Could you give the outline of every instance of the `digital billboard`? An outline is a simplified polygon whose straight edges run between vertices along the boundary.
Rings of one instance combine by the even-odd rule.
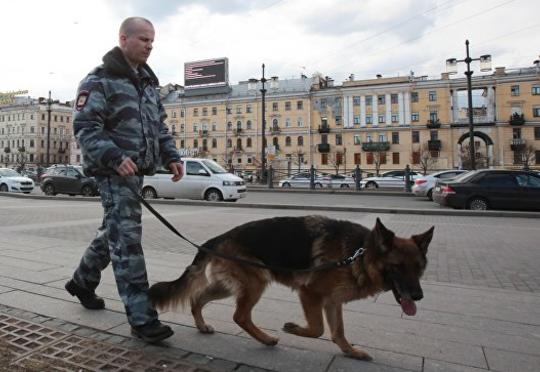
[[[228,85],[228,58],[215,58],[217,59],[212,59],[190,62],[185,62],[184,77],[184,83],[185,89],[189,89],[205,87],[222,86]]]

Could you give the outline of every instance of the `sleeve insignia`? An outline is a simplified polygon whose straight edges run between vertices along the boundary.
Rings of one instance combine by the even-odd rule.
[[[77,111],[81,111],[87,103],[89,95],[90,92],[86,90],[81,90],[78,95],[75,104],[75,108]]]

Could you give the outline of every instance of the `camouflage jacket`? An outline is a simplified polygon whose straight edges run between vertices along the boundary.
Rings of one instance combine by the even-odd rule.
[[[162,165],[167,165],[171,162],[180,160],[179,154],[164,122],[166,115],[157,91],[158,79],[148,65],[139,66],[137,73],[126,61],[121,50],[117,46],[103,57],[104,63],[89,73],[79,86],[74,108],[74,133],[82,150],[84,171],[89,175],[116,175],[116,169],[127,156],[133,159],[137,165],[141,174],[152,175]]]

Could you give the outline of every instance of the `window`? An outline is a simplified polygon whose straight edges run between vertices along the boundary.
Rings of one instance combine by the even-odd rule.
[[[42,113],[41,120],[45,120],[45,114],[43,114]]]
[[[420,121],[419,120],[419,113],[415,112],[416,113],[411,113],[411,121],[416,122]]]
[[[232,130],[232,122],[228,122],[227,125],[227,130]]]
[[[354,119],[354,124],[360,124],[360,117],[359,115],[355,115],[353,121]]]
[[[249,104],[247,104],[246,107],[246,113],[251,113],[252,111],[252,106]]]
[[[303,110],[303,101],[297,101],[297,110]]]
[[[392,123],[397,123],[399,120],[399,115],[397,114],[393,114],[392,113],[391,118]]]
[[[297,144],[298,146],[302,146],[304,145],[303,136],[298,136],[297,140]]]
[[[212,141],[212,148],[217,148],[217,139],[213,138]]]
[[[321,164],[323,165],[327,165],[328,163],[328,155],[327,153],[323,153],[322,155],[321,153]]]
[[[377,97],[377,101],[378,105],[384,105],[385,103],[385,95],[378,95]]]
[[[291,146],[291,137],[289,136],[288,135],[285,139],[285,146]]]
[[[358,96],[353,96],[353,105],[355,106],[359,106],[360,104],[360,97]]]
[[[540,140],[540,126],[536,126],[538,127],[534,127],[534,139],[536,140]]]
[[[419,143],[420,141],[419,137],[420,137],[419,135],[419,131],[412,131],[412,143]]]
[[[386,135],[384,134],[379,134],[379,142],[386,142]]]
[[[335,135],[335,141],[336,145],[340,145],[344,144],[342,142],[342,135],[343,134],[339,133]]]
[[[435,91],[429,91],[428,96],[429,101],[432,102],[437,101],[437,92]]]
[[[212,114],[213,116],[217,115],[217,107],[212,107],[211,111],[212,109]]]
[[[208,111],[207,107],[204,107],[202,110],[202,114],[203,116],[207,116],[208,115]]]
[[[392,132],[392,144],[399,144],[399,132]]]
[[[520,86],[518,85],[512,85],[511,88],[511,95],[514,96],[519,96],[520,94]]]
[[[419,100],[418,92],[411,92],[411,102],[415,103],[420,101]]]
[[[194,133],[198,132],[198,124],[194,124],[193,127],[193,131]]]
[[[379,159],[379,163],[381,164],[385,164],[387,163],[386,154],[385,152],[380,152],[378,153]]]
[[[320,100],[320,104],[321,110],[326,110],[327,106],[327,103],[326,98],[325,100],[324,98]]]
[[[385,123],[385,115],[378,115],[378,123]]]
[[[521,137],[521,128],[513,128],[512,131],[512,138],[515,139],[520,139]]]
[[[398,104],[398,94],[391,94],[391,104]]]
[[[369,165],[373,164],[374,160],[374,156],[372,152],[368,152],[366,155],[366,160]]]
[[[236,114],[242,114],[242,107],[240,106],[236,106]]]
[[[438,140],[438,131],[436,130],[431,130],[430,133],[430,139],[433,140]]]
[[[193,161],[190,161],[186,162],[186,174],[189,175],[199,176],[202,175],[198,172],[201,170],[202,170],[206,173],[207,173],[203,166],[199,162]]]
[[[412,154],[412,163],[415,164],[419,164],[420,162],[420,152],[416,151],[415,150]]]
[[[432,123],[436,123],[438,120],[438,113],[435,111],[431,112],[430,113],[430,119],[429,119]]]
[[[508,187],[512,187],[516,186],[516,182],[514,176],[507,174],[494,173],[490,174],[485,174],[477,183],[480,185],[487,186]]]
[[[360,145],[361,143],[361,139],[360,135],[354,135],[353,139],[353,143],[356,145]]]
[[[536,165],[540,164],[540,151],[538,150],[536,150],[535,153],[535,163]]]
[[[371,106],[373,101],[373,100],[371,95],[367,96],[366,95],[365,100],[366,106]]]
[[[251,130],[252,128],[252,124],[251,120],[247,120],[246,124],[246,128],[247,130]]]
[[[182,109],[180,112],[180,116],[182,119],[185,115],[185,111]]]
[[[535,176],[531,175],[521,174],[517,174],[516,179],[518,184],[523,187],[540,188],[540,177]]]
[[[198,147],[198,139],[194,139],[193,142],[193,147],[196,148]]]
[[[300,127],[304,127],[304,122],[302,117],[299,117],[297,120],[297,126]]]
[[[290,101],[286,101],[285,104],[285,109],[286,111],[290,111],[291,109],[291,103]]]
[[[361,153],[354,153],[354,164],[356,165],[360,165],[361,163]]]
[[[533,117],[540,117],[540,107],[533,107]]]
[[[194,108],[193,111],[193,116],[198,116],[198,108]]]
[[[366,115],[366,124],[372,124],[372,115],[370,114],[368,115]]]
[[[342,117],[340,116],[335,116],[335,122],[337,126],[340,126],[342,123]]]
[[[400,162],[400,153],[398,152],[393,152],[392,155],[392,162],[395,166],[395,164],[399,164]]]
[[[321,137],[321,143],[326,144],[328,143],[328,135],[326,134],[322,134]]]
[[[251,138],[247,138],[246,143],[246,147],[251,148],[252,146],[252,140]]]
[[[534,95],[540,95],[540,85],[533,85],[532,87],[531,94]]]
[[[343,164],[343,153],[339,152],[337,152],[335,156],[336,161],[336,165],[339,165]]]
[[[274,112],[279,110],[278,108],[278,104],[277,102],[273,102],[272,105],[272,111],[274,111]]]
[[[217,124],[216,123],[212,123],[212,131],[216,131],[217,129]]]
[[[232,141],[229,137],[229,139],[227,139],[227,148],[232,148]]]
[[[290,118],[286,118],[285,122],[285,126],[286,128],[290,128],[292,126],[291,121],[291,119]]]

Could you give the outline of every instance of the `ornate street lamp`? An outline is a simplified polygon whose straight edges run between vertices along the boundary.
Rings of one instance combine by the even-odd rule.
[[[483,55],[478,58],[471,58],[469,54],[469,41],[466,39],[466,58],[462,60],[458,60],[455,58],[446,59],[446,71],[450,74],[457,74],[457,62],[465,62],[467,65],[467,70],[465,74],[467,77],[468,109],[469,129],[469,140],[470,162],[472,171],[476,169],[476,156],[474,140],[473,106],[472,101],[472,78],[473,71],[470,70],[470,63],[477,60],[480,61],[480,71],[486,72],[491,70],[491,55]]]
[[[51,91],[49,91],[49,94],[47,102],[47,111],[48,115],[47,124],[47,145],[46,160],[46,164],[48,168],[50,165],[50,136],[51,116],[51,107],[52,103],[51,96]]]

